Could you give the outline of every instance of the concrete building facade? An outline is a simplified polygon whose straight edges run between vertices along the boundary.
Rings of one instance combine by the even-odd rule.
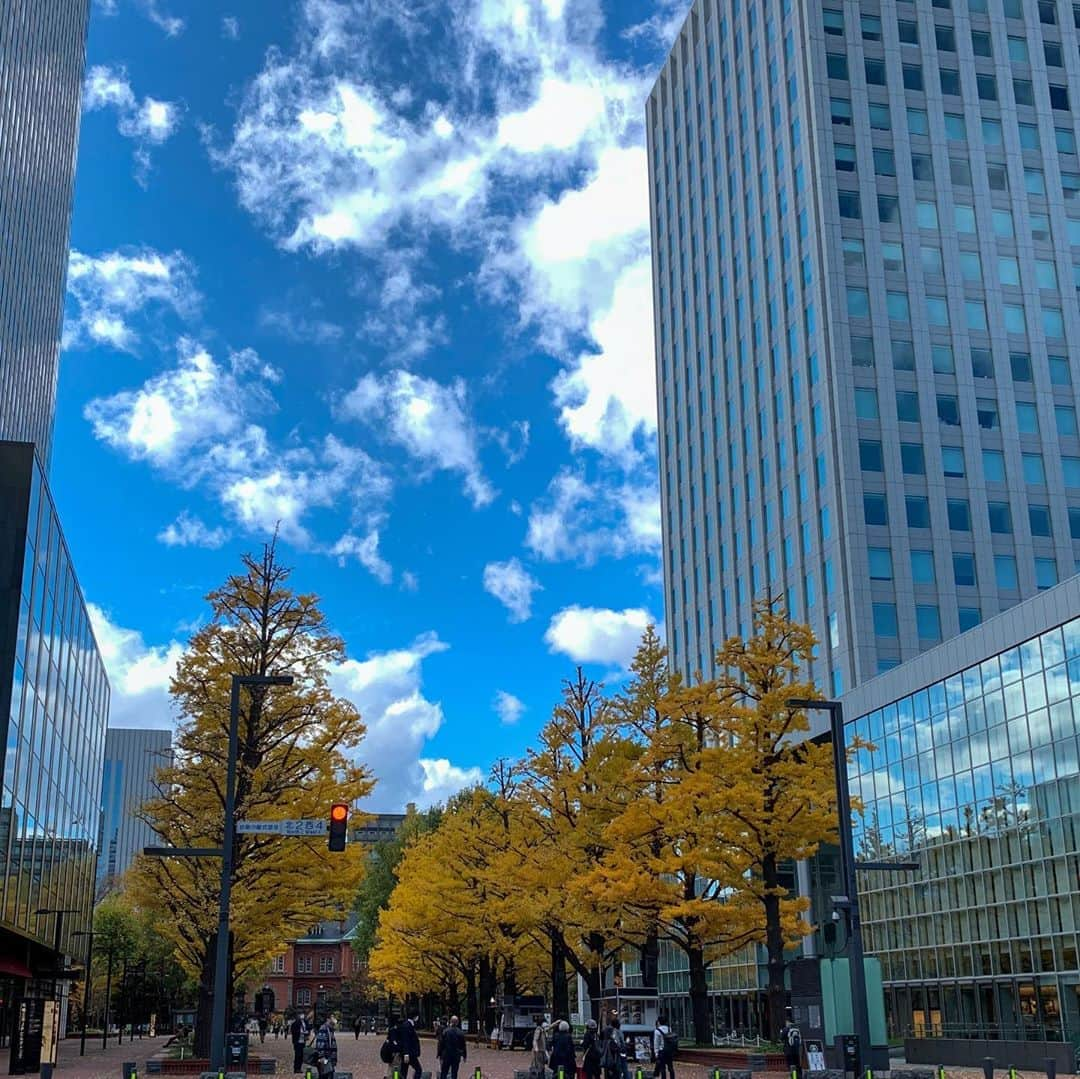
[[[727,634],[748,632],[755,599],[783,594],[793,615],[812,624],[821,643],[812,675],[835,696],[1073,574],[1080,551],[1080,463],[1076,391],[1080,378],[1080,177],[1075,110],[1080,110],[1080,12],[1061,0],[941,0],[929,3],[835,0],[696,0],[647,102],[665,584],[669,645],[680,672],[711,671],[714,648]]]

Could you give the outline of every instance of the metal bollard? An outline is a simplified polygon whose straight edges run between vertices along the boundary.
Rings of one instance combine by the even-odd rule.
[[[995,1062],[993,1058],[985,1057],[983,1060],[983,1067],[984,1079],[994,1079],[994,1068]]]
[[[1056,1060],[1053,1058],[1045,1058],[1045,1071],[1047,1079],[1056,1079],[1057,1073],[1057,1069]]]

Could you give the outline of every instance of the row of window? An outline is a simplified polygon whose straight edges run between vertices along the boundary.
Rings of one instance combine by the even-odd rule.
[[[931,525],[930,499],[926,496],[909,494],[904,497],[906,525],[910,529],[929,529]],[[964,498],[946,498],[947,523],[951,532],[972,532],[972,517],[969,499]],[[889,526],[887,497],[884,493],[866,492],[863,497],[864,507],[864,520],[867,526]],[[987,505],[989,530],[991,534],[1009,535],[1013,533],[1012,509],[1008,502],[990,501]],[[1040,535],[1050,536],[1050,515],[1048,506],[1029,507],[1029,526],[1040,529]],[[1080,541],[1080,514],[1070,507],[1069,517],[1071,538]]]
[[[897,421],[904,423],[921,423],[921,409],[918,391],[896,390],[895,395]],[[1033,402],[1015,401],[1017,432],[1023,435],[1038,435],[1040,431],[1037,405]],[[1001,418],[998,403],[994,398],[976,398],[976,420],[982,430],[1001,430]],[[952,394],[936,394],[937,419],[945,426],[962,426],[959,398]],[[1055,430],[1060,437],[1075,437],[1079,434],[1075,407],[1071,405],[1054,405]],[[861,387],[855,393],[857,418],[868,420],[880,418],[875,392]],[[873,446],[881,443],[866,443]]]
[[[922,549],[909,551],[909,564],[912,583],[917,585],[937,586],[934,551]],[[895,578],[892,549],[885,546],[868,547],[869,580],[877,582],[891,582]],[[954,551],[952,555],[953,581],[957,588],[978,587],[975,553]],[[993,556],[995,583],[999,591],[1014,592],[1019,588],[1017,563],[1014,555],[998,554]],[[1057,575],[1056,561],[1052,558],[1037,558],[1035,562],[1036,582],[1041,589],[1051,587],[1056,583]]]

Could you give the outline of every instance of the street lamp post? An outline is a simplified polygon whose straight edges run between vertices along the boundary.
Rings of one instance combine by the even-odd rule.
[[[262,687],[293,684],[293,676],[249,675],[233,675],[231,685],[229,737],[226,780],[219,911],[216,945],[215,984],[211,1029],[211,1071],[222,1071],[225,1061],[225,1048],[229,946],[229,918],[231,894],[231,880],[234,866],[236,777],[241,686]]]
[[[870,1060],[872,1052],[857,881],[851,823],[850,796],[847,769],[843,709],[840,701],[794,699],[786,701],[789,707],[810,711],[824,711],[829,715],[839,819],[839,844],[842,880],[846,895],[837,899],[837,906],[845,913],[847,926],[853,1023],[858,1044],[858,1059],[854,1070],[856,1075],[861,1075],[863,1053]]]
[[[85,969],[85,982],[83,998],[82,1019],[80,1041],[80,1057],[85,1055],[88,1013],[92,991],[92,966],[94,935],[93,929],[73,932],[73,936],[88,938],[88,942]]]

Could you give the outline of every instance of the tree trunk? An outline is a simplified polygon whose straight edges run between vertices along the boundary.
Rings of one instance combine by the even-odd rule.
[[[708,985],[704,949],[697,945],[691,945],[685,948],[689,967],[689,982],[695,1043],[700,1046],[711,1046],[711,1025],[709,1019]]]
[[[566,966],[566,957],[565,946],[558,931],[550,933],[551,949],[551,973],[552,993],[551,1012],[553,1019],[568,1019],[570,1014],[569,1003],[569,989]]]
[[[643,987],[655,988],[658,984],[659,950],[659,932],[654,928],[646,936],[640,948],[640,965]]]
[[[470,961],[465,972],[466,990],[466,1004],[468,1024],[468,1029],[474,1032],[477,1028],[476,1024],[478,1017],[482,1014],[478,1004],[477,970],[475,962]]]
[[[768,976],[767,993],[767,1025],[769,1040],[777,1041],[784,1022],[786,1003],[784,940],[781,923],[781,910],[777,868],[775,856],[769,855],[762,861],[762,882],[765,887],[763,902],[766,926],[765,938]]]

